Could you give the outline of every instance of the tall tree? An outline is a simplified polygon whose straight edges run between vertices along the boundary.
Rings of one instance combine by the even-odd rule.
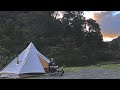
[[[89,19],[85,22],[87,22],[87,27],[88,25],[89,29],[86,36],[87,41],[91,44],[93,48],[99,48],[104,46],[103,43],[104,45],[103,41],[103,37],[100,31],[101,31],[100,26],[96,21],[97,20]]]
[[[62,37],[66,37],[64,38],[69,37],[73,38],[77,47],[80,47],[80,44],[81,46],[84,41],[84,34],[85,24],[86,26],[85,22],[85,18],[83,16],[83,12],[81,11],[67,11],[65,12],[64,12],[62,20],[61,18],[62,25],[65,27],[63,28],[64,36]]]

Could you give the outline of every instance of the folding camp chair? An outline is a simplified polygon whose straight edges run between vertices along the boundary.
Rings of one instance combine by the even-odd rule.
[[[64,70],[58,67],[58,65],[56,66],[50,66],[50,75],[58,74],[58,75],[62,76],[64,74]]]

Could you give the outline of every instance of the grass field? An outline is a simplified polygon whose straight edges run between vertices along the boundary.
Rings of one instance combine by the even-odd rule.
[[[64,71],[71,72],[77,72],[81,70],[79,69],[92,69],[90,68],[99,69],[107,69],[116,70],[120,70],[120,64],[110,64],[106,65],[94,65],[83,67],[64,67]]]

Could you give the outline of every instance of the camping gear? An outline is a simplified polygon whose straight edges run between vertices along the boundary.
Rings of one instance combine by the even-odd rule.
[[[32,41],[27,48],[22,52],[9,64],[0,72],[1,77],[4,78],[18,78],[32,76],[37,76],[42,74],[46,74],[50,75],[56,73],[60,73],[60,76],[62,76],[64,72],[62,68],[61,70],[58,66],[58,64],[56,68],[54,64],[53,67],[54,65],[54,71],[51,71],[50,62],[50,60],[48,59],[43,55],[39,52],[33,44]]]
[[[57,64],[52,60],[54,59],[52,59],[49,64],[49,71],[50,75],[59,74],[61,77],[64,73],[64,71],[61,67],[60,69]]]

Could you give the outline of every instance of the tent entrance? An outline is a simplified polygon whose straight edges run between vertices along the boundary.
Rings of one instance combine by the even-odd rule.
[[[38,57],[46,73],[49,73],[49,63],[48,63],[43,59],[39,56]]]

